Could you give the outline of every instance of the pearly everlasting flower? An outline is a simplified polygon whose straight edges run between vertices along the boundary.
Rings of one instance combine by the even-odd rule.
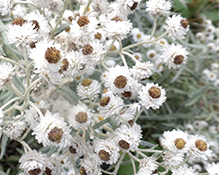
[[[122,99],[118,96],[114,96],[112,93],[108,93],[104,95],[100,100],[99,107],[98,105],[97,109],[102,118],[107,118],[114,115],[119,114],[120,109],[122,109],[124,104]]]
[[[53,84],[58,84],[61,82],[62,76],[62,75],[59,70],[60,70],[61,66],[62,66],[63,54],[60,48],[61,46],[58,44],[53,44],[53,41],[47,42],[49,41],[45,40],[44,41],[36,43],[36,48],[32,49],[30,54],[29,57],[34,61],[35,73],[39,73],[40,77],[44,79],[46,81]]]
[[[148,0],[146,3],[146,11],[151,14],[154,15],[163,15],[165,16],[169,14],[170,12],[171,6],[171,2],[167,0]]]
[[[184,154],[183,152],[179,152],[165,151],[163,157],[162,155],[163,159],[163,162],[165,166],[171,167],[175,167],[181,164],[184,160]]]
[[[19,115],[15,117],[14,116],[14,121],[7,126],[5,130],[7,136],[11,138],[9,139],[16,139],[22,136],[23,132],[24,133],[26,129],[26,122],[22,121],[17,121],[15,120],[21,116]]]
[[[217,79],[216,81],[215,79],[214,86],[219,87],[219,79]]]
[[[114,37],[120,40],[121,40],[127,37],[127,36],[131,31],[132,27],[132,23],[131,22],[127,20],[123,20],[120,16],[110,16],[104,20],[106,20],[106,23],[105,21],[104,25],[103,29],[107,32],[110,37]]]
[[[217,175],[218,173],[219,167],[219,163],[215,163],[213,162],[212,164],[208,164],[206,168],[206,169],[209,174],[210,175]]]
[[[77,87],[77,92],[79,96],[81,99],[85,99],[87,98],[92,100],[96,98],[98,94],[99,92],[100,94],[100,85],[98,81],[97,80],[93,80],[88,78],[87,79],[83,79],[83,80]]]
[[[141,91],[139,93],[140,103],[148,109],[151,107],[153,109],[159,109],[162,104],[166,101],[166,93],[164,89],[161,88],[163,87],[158,86],[158,84],[151,83],[147,83],[146,86],[142,86]]]
[[[153,49],[149,49],[146,54],[148,59],[152,60],[156,60],[156,59],[158,55],[157,51],[156,51]]]
[[[89,108],[84,104],[78,104],[75,106],[73,106],[69,112],[68,116],[68,120],[70,125],[74,127],[73,128],[77,130],[80,129],[87,129],[90,124],[92,120],[92,114]]]
[[[0,0],[0,15],[4,16],[10,13],[11,11],[11,9],[14,3],[14,0]]]
[[[172,17],[168,17],[166,21],[166,23],[167,25],[163,27],[166,29],[166,30],[168,34],[173,40],[180,39],[184,39],[189,29],[188,21],[184,18],[183,18],[179,15],[173,15]]]
[[[188,51],[187,53],[186,48],[183,48],[182,45],[176,44],[178,45],[176,45],[172,43],[172,44],[168,46],[165,48],[164,49],[163,54],[162,52],[161,59],[162,57],[164,64],[165,62],[169,69],[172,68],[176,69],[180,67],[184,64],[186,63],[187,59]]]
[[[146,62],[138,62],[134,65],[136,66],[133,66],[131,70],[130,70],[133,75],[134,78],[138,80],[143,80],[150,77],[153,73],[154,67],[153,63],[152,63],[148,61]]]
[[[141,62],[142,60],[142,54],[138,52],[134,52],[136,53],[133,53],[134,58],[139,61]]]
[[[118,128],[115,131],[115,137],[113,138],[118,146],[119,146],[122,151],[127,151],[125,152],[131,151],[135,151],[138,147],[140,142],[141,136],[142,138],[141,131],[141,127],[135,123],[135,124],[130,127],[127,127],[127,125],[122,125]]]
[[[177,169],[173,169],[172,171],[172,175],[198,175],[198,173],[194,171],[190,166],[190,168],[184,167],[186,166],[182,166]]]
[[[38,175],[42,175],[44,171],[46,158],[43,154],[38,152],[35,150],[31,151],[29,151],[24,154],[23,154],[19,160],[20,166],[20,168],[24,171],[25,175],[31,175],[35,174]]]
[[[69,142],[69,140],[71,137],[69,128],[68,128],[66,123],[65,123],[63,118],[58,115],[60,114],[51,114],[48,110],[43,118],[42,116],[40,122],[33,130],[32,136],[33,135],[34,135],[38,142],[43,144],[43,146],[55,146],[60,148],[64,148],[68,146]]]
[[[212,152],[209,148],[209,145],[205,138],[202,136],[195,135],[191,135],[188,140],[188,145],[187,145],[189,149],[188,150],[188,155],[190,155],[194,158],[199,158],[205,160],[207,160],[207,156],[208,157],[210,156]]]
[[[82,159],[80,163],[80,174],[98,175],[102,174],[101,173],[100,168],[100,163],[98,158],[96,154],[92,153],[90,153]]]
[[[13,74],[14,76],[14,68],[10,63],[6,63],[4,62],[0,64],[0,89],[3,89],[6,83],[10,82],[12,79]]]
[[[164,132],[162,137],[160,141],[161,142],[161,146],[166,149],[173,152],[186,152],[188,148],[187,146],[188,140],[188,134],[180,130],[175,130],[175,129],[171,131],[166,131]]]
[[[120,155],[119,152],[119,148],[112,139],[108,139],[104,140],[96,139],[94,142],[94,149],[97,154],[98,155],[101,162],[103,163],[103,162],[107,164],[112,164],[116,163]]]
[[[92,149],[91,145],[89,143],[85,142],[85,140],[80,136],[74,136],[76,137],[72,137],[70,141],[69,148],[70,153],[74,154],[74,156],[77,155],[78,157],[85,156],[83,155],[87,154],[88,151]]]
[[[32,21],[28,21],[24,19],[19,17],[20,18],[17,18],[10,24],[9,25],[7,29],[6,28],[6,33],[9,44],[15,44],[17,48],[18,47],[23,47],[31,43],[32,42],[36,42],[37,40],[38,35],[36,26],[34,22]]]
[[[142,170],[143,169],[149,172],[148,173],[148,174],[152,174],[158,167],[156,160],[156,158],[152,156],[150,157],[146,157],[140,160],[139,168],[140,168],[138,173],[140,173]]]
[[[105,82],[105,86],[110,88],[109,89],[114,93],[122,93],[126,91],[129,91],[130,86],[132,85],[131,80],[132,79],[131,74],[128,68],[127,68],[123,66],[116,65],[115,67],[109,69],[109,72],[107,72],[105,78],[104,77]]]
[[[31,129],[35,128],[40,122],[40,117],[34,108],[31,107],[30,109],[26,110],[25,109],[25,114],[24,116],[25,120],[29,125]]]
[[[139,28],[133,28],[131,32],[131,34],[133,38],[133,39],[135,42],[139,42],[143,41],[145,37],[144,36],[146,35],[142,32],[141,32]]]
[[[47,175],[56,175],[61,173],[62,169],[62,165],[60,161],[61,159],[60,155],[59,155],[55,153],[50,156],[51,157],[46,158],[45,163],[46,161],[45,166],[44,174],[45,173]]]

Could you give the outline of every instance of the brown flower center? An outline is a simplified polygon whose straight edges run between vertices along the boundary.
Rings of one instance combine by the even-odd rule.
[[[114,45],[112,45],[110,49],[110,51],[115,51],[116,50],[116,46]]]
[[[27,172],[31,175],[36,175],[40,174],[41,170],[40,168],[38,168],[34,169]]]
[[[110,20],[118,22],[119,21],[123,21],[121,17],[117,16],[114,17]]]
[[[123,149],[127,149],[125,150],[129,149],[130,145],[129,143],[124,140],[120,140],[119,142],[119,146]]]
[[[101,97],[100,104],[102,106],[107,106],[110,101],[110,97],[103,97],[102,99]]]
[[[161,96],[161,92],[160,88],[154,86],[152,87],[148,90],[150,96],[155,99],[160,97]]]
[[[139,32],[136,36],[138,39],[142,37],[142,36]]]
[[[100,159],[106,161],[110,160],[110,155],[107,151],[103,150],[100,150],[98,156],[99,154]]]
[[[184,57],[183,55],[178,55],[174,57],[174,64],[179,65],[183,63]]]
[[[87,175],[85,168],[82,166],[80,169],[80,175]]]
[[[58,128],[59,127],[55,127],[48,133],[48,137],[50,141],[60,143],[62,138],[63,133],[62,129]]]
[[[205,141],[201,140],[197,140],[195,143],[196,148],[201,151],[206,151],[207,149],[207,143]]]
[[[101,32],[100,34],[99,32],[95,34],[95,39],[96,39],[100,40],[102,37]]]
[[[124,97],[128,98],[132,96],[132,92],[130,91],[123,91],[125,92],[121,93]]]
[[[90,21],[89,20],[87,16],[83,16],[79,17],[79,19],[77,20],[77,24],[81,27],[85,26],[85,25],[89,24]]]
[[[65,57],[62,61],[62,65],[59,71],[59,73],[63,73],[63,71],[66,71],[68,69],[69,65],[69,63],[67,59]]]
[[[30,21],[33,23],[31,24],[35,27],[32,29],[36,29],[37,32],[40,28],[40,26],[38,22],[39,21],[34,20]]]
[[[135,10],[138,4],[138,2],[134,2],[132,6],[131,5],[130,10]]]
[[[175,145],[177,148],[178,149],[183,149],[185,146],[186,142],[181,138],[177,138],[175,141]]]
[[[71,23],[73,19],[73,17],[71,16],[69,16],[68,19]]]
[[[126,86],[127,82],[128,81],[126,77],[122,75],[121,75],[117,77],[116,78],[114,81],[114,85],[118,88],[124,88]]]
[[[88,44],[84,46],[82,50],[82,53],[85,55],[91,55],[93,51],[93,47],[89,44]]]
[[[59,50],[54,47],[49,47],[51,48],[47,48],[47,49],[44,56],[46,60],[50,63],[54,63],[55,64],[61,59],[61,55]]]
[[[52,175],[52,170],[49,168],[47,166],[44,172],[46,175]]]
[[[69,148],[69,152],[73,154],[77,153],[76,149],[74,147],[70,146]]]
[[[149,56],[151,59],[155,57],[155,54],[154,53],[150,53]]]
[[[185,28],[186,29],[188,25],[188,21],[186,19],[182,19],[180,22],[184,29]]]
[[[75,115],[75,120],[80,123],[86,123],[86,122],[88,119],[87,113],[83,112],[80,112]]]
[[[16,18],[16,19],[12,21],[12,25],[18,25],[22,26],[23,24],[27,22],[28,21],[20,17],[18,18]]]
[[[85,87],[92,85],[90,84],[92,84],[92,80],[88,78],[87,79],[83,79],[82,83],[80,84]]]

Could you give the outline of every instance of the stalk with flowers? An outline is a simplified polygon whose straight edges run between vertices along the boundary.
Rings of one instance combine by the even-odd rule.
[[[188,123],[184,126],[180,125],[155,133],[157,128],[150,124],[151,121],[161,120],[165,115],[175,113],[170,107],[167,88],[171,92],[171,86],[166,78],[171,76],[171,70],[177,72],[172,81],[176,81],[187,67],[186,65],[189,54],[202,47],[206,48],[205,44],[198,46],[189,43],[189,37],[195,37],[189,30],[189,24],[187,19],[178,14],[171,12],[172,2],[165,0],[151,0],[144,2],[132,0],[109,2],[105,0],[72,1],[68,0],[22,0],[0,0],[1,26],[0,30],[1,52],[0,74],[1,102],[0,115],[1,153],[0,157],[3,163],[7,152],[7,143],[13,140],[20,144],[18,160],[19,168],[6,170],[1,166],[1,172],[6,174],[33,175],[45,174],[50,175],[65,174],[86,175],[111,174],[160,175],[171,174],[175,175],[192,174],[190,175],[205,174],[216,175],[219,165],[214,158],[218,153],[217,149],[210,149],[212,137],[202,134],[201,130],[197,131]],[[141,13],[148,18],[152,25],[141,28],[134,24],[136,18],[135,13]],[[144,121],[149,123],[147,127],[150,131],[150,138],[145,138]],[[187,105],[194,105],[199,99],[193,98]],[[122,167],[131,167],[131,172],[125,172]],[[158,134],[153,141],[151,136]],[[204,125],[202,120],[199,125]],[[182,91],[177,91],[184,95]]]

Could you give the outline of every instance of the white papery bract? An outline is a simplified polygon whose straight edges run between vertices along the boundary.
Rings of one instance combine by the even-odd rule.
[[[102,163],[112,164],[116,163],[120,155],[119,152],[119,148],[112,139],[100,140],[102,139],[96,139],[94,142],[94,149],[97,154],[98,155],[101,162]]]
[[[11,122],[13,123],[8,124],[8,125],[5,130],[7,136],[11,138],[9,139],[16,139],[22,136],[22,135],[26,129],[27,125],[26,127],[26,122],[22,121],[16,121],[16,118],[18,118],[21,116],[19,115],[15,117],[14,118],[15,121]]]
[[[71,138],[69,129],[63,118],[58,115],[60,114],[51,114],[48,110],[43,118],[42,116],[40,122],[33,130],[32,136],[33,135],[34,135],[38,142],[43,144],[43,146],[55,146],[60,148],[64,148],[68,146],[70,138]]]
[[[207,165],[206,169],[209,174],[210,175],[217,175],[219,171],[219,163],[213,163],[215,162],[212,163]]]
[[[12,77],[14,74],[14,66],[13,68],[12,64],[3,62],[3,63],[0,64],[0,89],[3,89],[5,85],[5,83],[7,83],[11,81]]]
[[[184,154],[183,152],[179,152],[165,151],[163,157],[162,155],[163,159],[163,164],[166,166],[171,167],[175,167],[181,164],[184,160]]]
[[[146,86],[142,86],[140,93],[139,91],[140,104],[146,108],[147,109],[149,109],[151,107],[153,109],[159,109],[162,104],[166,101],[166,93],[164,89],[157,84],[151,83],[147,83]]]
[[[100,83],[96,80],[91,80],[91,84],[87,85],[85,85],[84,86],[83,81],[77,86],[77,92],[79,96],[81,99],[85,99],[87,98],[92,100],[96,98],[98,94],[99,92],[100,94],[100,87],[101,89]]]
[[[0,0],[0,15],[4,16],[10,13],[11,11],[12,5],[13,7],[14,2],[13,1],[15,0]]]
[[[90,153],[81,160],[80,165],[81,169],[80,167],[80,172],[84,172],[82,174],[96,175],[100,175],[101,174],[100,167],[100,162],[96,154],[90,152]]]
[[[92,120],[92,114],[89,108],[84,104],[79,104],[77,105],[72,107],[68,115],[68,120],[70,125],[74,127],[76,130],[81,129],[87,129],[90,124]]]
[[[133,75],[134,78],[138,80],[143,80],[150,77],[153,73],[154,68],[154,64],[148,61],[146,62],[137,62],[132,68],[130,71]]]
[[[185,166],[182,166],[177,169],[173,169],[172,171],[172,175],[199,175],[197,174],[199,173],[195,172],[194,171],[191,167],[189,168]]]
[[[193,158],[207,160],[210,156],[212,152],[209,148],[209,145],[206,140],[203,136],[193,135],[191,135],[188,140],[188,149],[189,147],[187,154],[193,157]]]
[[[29,125],[31,129],[35,128],[40,122],[40,117],[37,113],[35,109],[31,107],[30,109],[26,110],[25,109],[25,114],[24,116],[25,120]]]
[[[143,168],[149,170],[150,174],[152,174],[158,167],[156,160],[156,158],[152,156],[150,157],[146,157],[140,160],[140,163],[139,168],[141,169]]]
[[[152,174],[150,170],[149,169],[145,167],[141,167],[138,172],[138,173],[134,175],[151,175]]]
[[[188,51],[187,53],[186,48],[183,48],[182,45],[178,44],[176,46],[173,42],[172,44],[164,48],[164,50],[160,57],[162,58],[164,63],[168,66],[169,69],[172,68],[176,69],[180,67],[184,64],[186,63],[187,59]]]
[[[141,131],[141,127],[135,123],[134,124],[134,125],[129,128],[125,125],[124,124],[120,126],[120,127],[115,130],[115,136],[116,137],[112,138],[118,145],[122,151],[127,151],[125,152],[131,151],[135,151],[138,147],[140,142],[141,136],[142,138]]]
[[[45,172],[44,170],[45,174],[55,175],[60,174],[61,174],[62,170],[62,166],[61,161],[60,163],[61,158],[59,154],[53,153],[55,154],[53,154],[45,160],[46,164],[45,165]]]
[[[20,159],[19,158],[20,168],[24,171],[25,175],[32,175],[34,173],[38,175],[42,175],[44,171],[46,162],[45,163],[46,158],[43,154],[38,152],[36,150],[30,151],[29,151],[22,155]]]
[[[151,14],[154,15],[163,15],[165,16],[169,14],[170,12],[171,6],[171,2],[167,0],[150,0],[146,2],[146,11]]]
[[[168,17],[166,21],[167,26],[166,24],[164,27],[166,30],[169,36],[170,37],[174,40],[179,39],[184,39],[189,29],[188,21],[186,24],[183,24],[183,20],[185,23],[186,19],[184,18],[183,18],[179,15],[173,15],[172,17]]]
[[[175,130],[175,129],[171,131],[165,131],[163,134],[163,136],[160,141],[163,148],[164,148],[170,151],[175,152],[180,152],[185,153],[188,149],[187,145],[188,139],[188,134],[180,130]]]

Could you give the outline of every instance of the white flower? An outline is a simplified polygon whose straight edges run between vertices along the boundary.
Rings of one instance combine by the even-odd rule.
[[[149,49],[146,54],[148,59],[152,60],[156,60],[156,59],[158,55],[157,51],[156,51],[153,49]]]
[[[131,32],[132,37],[133,35],[133,40],[136,42],[140,42],[144,40],[145,36],[144,38],[145,34],[142,32],[141,32],[139,28],[133,28]]]
[[[9,82],[11,81],[12,77],[14,74],[14,68],[10,63],[6,63],[4,62],[0,64],[0,89],[4,88],[4,85]]]
[[[194,172],[195,171],[191,168],[192,167],[188,168],[184,166],[182,166],[177,169],[173,169],[172,171],[172,175],[198,175],[198,173]]]
[[[154,66],[153,63],[152,63],[148,61],[146,62],[138,62],[134,65],[136,66],[133,66],[131,70],[130,70],[133,75],[134,78],[138,80],[143,80],[150,77],[153,73],[152,71],[154,70]]]
[[[171,167],[175,167],[182,163],[184,160],[184,154],[183,152],[179,152],[165,151],[163,157],[162,155],[163,159],[163,162],[165,166]]]
[[[142,60],[142,54],[138,52],[134,52],[133,55],[135,59],[141,62]]]
[[[36,48],[32,49],[30,54],[29,56],[34,62],[35,72],[40,74],[40,78],[41,77],[46,81],[53,84],[58,84],[60,83],[62,78],[62,74],[59,71],[62,65],[63,55],[62,51],[60,49],[61,46],[57,44],[53,44],[53,41],[47,42],[47,40],[44,40],[44,41],[36,43]]]
[[[168,33],[170,37],[174,40],[179,39],[184,39],[189,29],[188,21],[180,16],[181,15],[173,15],[172,17],[168,17],[166,21],[166,24],[168,25],[164,26],[164,27]]]
[[[214,161],[212,164],[208,164],[208,167],[207,165],[206,169],[209,174],[210,175],[217,175],[218,173],[219,167],[219,163],[216,163],[215,165]]]
[[[37,152],[38,151],[35,150],[27,152],[26,153],[22,155],[20,159],[19,158],[20,168],[24,170],[25,175],[34,175],[32,174],[42,175],[44,171],[45,165],[45,155],[42,154]]]
[[[152,175],[151,171],[148,169],[144,167],[141,167],[138,172],[138,173],[134,175]]]
[[[166,93],[164,89],[161,88],[163,87],[158,86],[158,84],[151,83],[147,83],[147,85],[146,86],[142,86],[141,91],[139,93],[140,103],[148,109],[151,107],[153,109],[159,109],[162,104],[166,101]]]
[[[110,9],[109,8],[109,2],[106,0],[93,0],[91,4],[92,7],[94,11],[99,12],[97,13],[103,14],[108,13]]]
[[[19,119],[20,115],[19,115],[15,117],[14,116],[14,121],[12,123],[8,124],[8,125],[5,130],[7,136],[11,138],[12,139],[16,139],[22,136],[22,135],[26,129],[26,122],[17,120],[18,117]]]
[[[150,174],[152,174],[158,167],[156,160],[156,158],[152,156],[151,157],[147,157],[140,160],[139,168],[141,169],[143,168],[149,170]]]
[[[206,77],[209,79],[207,80],[214,81],[218,78],[217,77],[216,73],[212,72],[213,71],[209,71],[206,73]]]
[[[88,78],[89,79],[84,79],[77,87],[77,92],[79,96],[81,99],[85,99],[87,98],[92,100],[95,99],[100,92],[100,85],[98,81],[97,80],[93,80]]]
[[[191,135],[188,140],[187,144],[188,148],[189,148],[187,153],[189,154],[187,155],[190,155],[194,158],[200,158],[204,160],[207,160],[207,156],[208,158],[211,154],[212,152],[213,151],[209,150],[209,145],[206,140],[203,136],[193,135]]]
[[[169,14],[170,13],[171,5],[170,1],[162,0],[150,0],[146,2],[146,11],[153,15],[163,15],[165,16]]]
[[[84,141],[84,139],[80,136],[74,136],[76,137],[72,137],[70,141],[69,148],[70,153],[74,154],[74,156],[77,155],[79,157],[83,156],[89,152],[89,150],[92,150],[92,148],[90,144]]]
[[[129,91],[130,86],[132,86],[132,83],[131,78],[132,80],[131,74],[128,68],[124,67],[125,66],[116,65],[116,66],[109,69],[109,72],[107,72],[105,78],[104,77],[105,82],[105,86],[110,88],[109,89],[114,93],[122,93],[126,91]]]
[[[216,81],[215,79],[214,86],[219,87],[219,79],[217,79]]]
[[[87,128],[90,124],[92,120],[92,113],[91,113],[89,108],[84,104],[77,104],[77,105],[72,107],[68,115],[68,120],[70,125],[74,127],[74,129],[78,130],[79,129],[87,129]]]
[[[98,155],[101,162],[104,162],[108,164],[112,164],[116,163],[120,155],[119,152],[119,148],[114,142],[112,139],[108,139],[104,140],[96,139],[94,142],[94,149],[97,154]]]
[[[26,110],[25,111],[26,114],[24,116],[25,120],[29,125],[31,129],[35,128],[40,122],[40,117],[34,108],[31,107],[30,109]]]
[[[100,163],[99,160],[96,154],[92,153],[90,153],[82,159],[80,163],[80,172],[81,174],[96,175],[101,175],[100,166],[99,167]]]
[[[13,0],[0,0],[0,15],[4,16],[10,13],[11,11],[11,9],[14,3]]]
[[[134,125],[130,127],[127,127],[127,125],[122,125],[118,128],[115,131],[115,137],[113,138],[120,148],[122,150],[127,152],[131,150],[131,151],[135,151],[138,147],[140,142],[141,136],[142,138],[141,131],[141,127],[135,123],[134,124]]]
[[[30,22],[22,18],[17,18],[10,24],[9,25],[7,29],[6,28],[6,33],[8,41],[11,44],[15,44],[17,48],[18,47],[22,46],[23,47],[32,42],[36,42],[37,40],[38,35],[37,30],[34,23],[30,21]]]
[[[48,110],[43,118],[42,116],[40,122],[33,130],[32,136],[34,134],[38,142],[43,144],[43,146],[55,146],[60,148],[64,148],[68,146],[69,142],[70,137],[71,138],[69,129],[64,121],[64,119],[57,114],[51,114]]]
[[[60,161],[61,159],[60,155],[59,155],[55,153],[53,154],[45,160],[46,164],[45,162],[45,170],[44,172],[45,174],[54,175],[60,174],[62,170],[61,167],[62,169],[62,165]]]
[[[100,104],[98,108],[97,109],[102,118],[107,118],[114,115],[119,114],[120,109],[122,109],[124,104],[122,99],[118,96],[114,96],[112,93],[108,93],[104,95],[100,100]]]
[[[175,152],[186,152],[188,148],[187,146],[188,138],[188,134],[180,130],[175,130],[175,129],[171,131],[165,131],[163,134],[163,136],[160,141],[163,148],[164,148],[170,151]]]
[[[173,42],[172,44],[168,46],[165,48],[164,49],[163,54],[162,52],[161,59],[162,57],[164,64],[165,62],[169,69],[172,68],[176,69],[180,67],[181,67],[181,65],[186,63],[187,59],[188,51],[187,53],[186,48],[183,48],[182,45],[178,44],[176,46]]]

